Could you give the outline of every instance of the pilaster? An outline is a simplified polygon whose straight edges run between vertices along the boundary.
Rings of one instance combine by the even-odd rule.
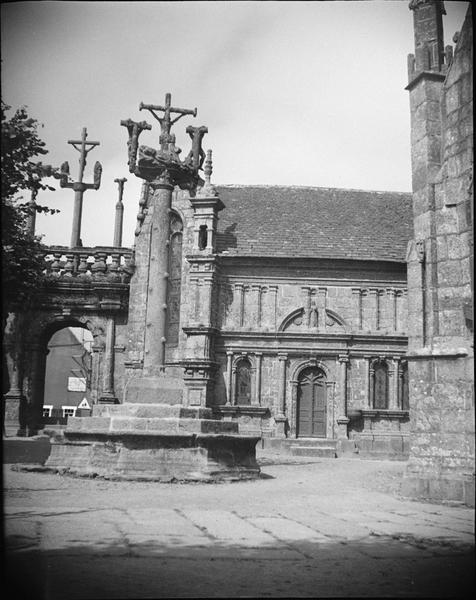
[[[285,414],[286,398],[286,370],[288,355],[285,353],[279,353],[278,356],[279,365],[278,400],[277,414],[275,415],[276,431],[276,437],[286,437],[286,424],[287,418]]]

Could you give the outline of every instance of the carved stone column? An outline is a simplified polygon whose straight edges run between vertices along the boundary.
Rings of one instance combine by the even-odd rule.
[[[371,371],[370,361],[371,357],[368,355],[364,355],[365,365],[365,380],[366,406],[363,408],[372,408],[371,387],[371,378],[370,369]]]
[[[379,290],[375,288],[368,289],[368,293],[370,300],[371,312],[369,321],[370,321],[371,330],[374,331],[378,330],[379,326]]]
[[[340,364],[339,382],[340,392],[340,398],[338,415],[337,420],[337,438],[348,438],[348,434],[347,427],[350,420],[348,419],[347,414],[347,366],[349,362],[349,359],[347,355],[340,355],[338,359]]]
[[[388,316],[389,320],[389,329],[394,332],[398,331],[397,330],[397,315],[396,290],[392,288],[392,289],[386,289],[387,295]]]
[[[327,288],[318,288],[317,292],[317,296],[318,320],[318,330],[323,333],[327,330],[326,320],[327,320],[326,306],[327,304]]]
[[[255,352],[256,362],[255,388],[255,393],[252,399],[253,404],[260,406],[261,402],[261,374],[262,356],[262,352]]]
[[[91,397],[93,404],[99,404],[100,390],[100,369],[101,359],[103,351],[103,345],[96,343],[91,346],[92,358],[92,370],[91,393]],[[94,414],[94,407],[93,412]]]
[[[250,315],[251,319],[251,324],[254,330],[259,326],[260,300],[261,290],[261,286],[257,284],[251,284],[251,296],[252,310]]]
[[[173,186],[165,181],[153,184],[154,190],[149,211],[152,215],[150,239],[149,274],[147,297],[147,306],[144,348],[144,375],[159,375],[163,369],[165,360],[165,343],[167,299],[169,251],[169,229],[170,211]]]
[[[114,404],[118,402],[114,392],[114,356],[115,334],[115,321],[114,316],[110,315],[107,320],[106,331],[106,338],[103,369],[103,388],[102,393],[99,399],[99,404]]]
[[[200,297],[201,305],[201,318],[199,319],[200,323],[208,327],[212,325],[211,320],[212,315],[211,304],[212,303],[213,285],[214,283],[212,275],[208,276],[202,277],[201,284],[202,282],[202,288]]]
[[[230,405],[233,404],[233,395],[232,397],[233,389],[233,376],[232,371],[233,351],[231,350],[226,351],[227,357],[227,398],[226,405]]]
[[[232,405],[236,405],[236,394],[237,396],[236,389],[236,364],[235,362],[232,366],[231,375],[231,403]]]
[[[369,383],[369,407],[371,410],[374,406],[375,393],[374,378],[375,371],[374,368],[374,362],[373,362],[369,360],[369,367],[368,371]]]
[[[400,357],[394,355],[393,360],[393,369],[389,370],[389,410],[398,410],[399,408],[398,396],[399,380],[399,365]]]
[[[26,400],[23,392],[21,366],[21,360],[19,344],[21,337],[19,326],[18,316],[14,313],[10,313],[7,318],[3,341],[6,365],[8,373],[9,385],[9,390],[4,396],[4,408],[3,413],[4,423],[14,424],[18,429],[17,435],[26,436],[26,429],[25,408]]]
[[[307,286],[301,286],[301,293],[304,310],[303,321],[303,326],[307,328],[310,326],[310,321],[311,299],[311,287]]]
[[[38,344],[33,344],[28,347],[30,367],[30,396],[28,401],[26,421],[27,420],[28,435],[32,436],[37,434],[42,425],[42,413],[44,397],[44,391],[46,371],[46,362],[48,351],[45,346]]]
[[[244,296],[244,284],[240,283],[234,283],[235,297],[235,320],[234,327],[238,328],[243,326]]]
[[[355,327],[358,331],[362,329],[362,294],[360,288],[352,288],[353,304],[356,316],[355,321]]]
[[[268,287],[270,294],[270,300],[272,316],[272,322],[273,331],[277,331],[277,300],[278,286],[272,285]]]
[[[279,372],[278,405],[277,415],[275,416],[276,428],[276,433],[277,437],[286,437],[285,423],[287,419],[285,414],[286,390],[286,363],[288,357],[286,353],[279,353],[278,358],[280,367]]]

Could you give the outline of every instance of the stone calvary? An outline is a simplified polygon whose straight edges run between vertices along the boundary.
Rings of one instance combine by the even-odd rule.
[[[75,191],[75,215],[70,248],[52,245],[45,250],[45,283],[32,310],[9,315],[4,337],[10,388],[5,396],[6,420],[21,435],[33,435],[44,427],[43,410],[48,340],[63,327],[83,327],[92,333],[91,416],[69,418],[62,443],[54,443],[47,467],[72,472],[133,479],[192,480],[243,479],[260,475],[254,454],[257,444],[294,455],[408,460],[402,490],[408,496],[443,501],[474,503],[473,267],[472,23],[470,10],[453,46],[444,46],[443,29],[444,3],[432,0],[411,0],[416,51],[407,58],[411,124],[412,193],[292,186],[213,185],[211,151],[201,148],[208,128],[188,124],[183,130],[192,147],[183,156],[172,128],[179,120],[195,118],[198,110],[175,107],[169,93],[161,105],[141,103],[139,107],[160,124],[159,145],[141,143],[155,132],[147,121],[127,119],[120,122],[127,132],[128,170],[143,181],[132,248],[122,246],[124,176],[116,179],[119,189],[112,246],[86,247],[79,238],[83,191],[100,186],[100,165],[96,167],[94,184],[82,183],[86,154],[99,143],[88,142],[85,129],[80,141],[70,142],[81,153],[79,180],[70,182],[68,166],[55,175]]]

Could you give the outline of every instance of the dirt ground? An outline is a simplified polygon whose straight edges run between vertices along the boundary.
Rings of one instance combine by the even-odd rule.
[[[19,465],[4,465],[4,527],[7,582],[11,599],[66,600],[102,598],[279,597],[445,597],[464,598],[474,596],[474,511],[468,508],[410,501],[399,497],[399,487],[405,464],[400,462],[351,459],[303,459],[261,453],[262,478],[254,481],[217,484],[165,484],[82,479],[41,472],[24,472]]]

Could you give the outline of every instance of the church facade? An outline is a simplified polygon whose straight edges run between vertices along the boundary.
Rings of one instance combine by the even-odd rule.
[[[168,276],[167,330],[164,342],[167,372],[183,382],[185,404],[213,407],[217,418],[239,422],[240,431],[261,435],[266,442],[282,445],[279,440],[331,441],[337,453],[344,451],[402,458],[408,455],[409,408],[408,403],[406,246],[411,234],[411,194],[322,188],[214,186],[208,182],[194,198],[187,192],[174,192],[169,239],[170,264]],[[120,400],[131,379],[143,372],[145,335],[129,335],[143,318],[150,261],[150,189],[144,184],[136,237],[136,271],[131,281],[128,324],[117,327],[117,338],[124,348],[121,365],[115,356],[115,394]],[[204,167],[209,181],[211,165],[208,160]]]

